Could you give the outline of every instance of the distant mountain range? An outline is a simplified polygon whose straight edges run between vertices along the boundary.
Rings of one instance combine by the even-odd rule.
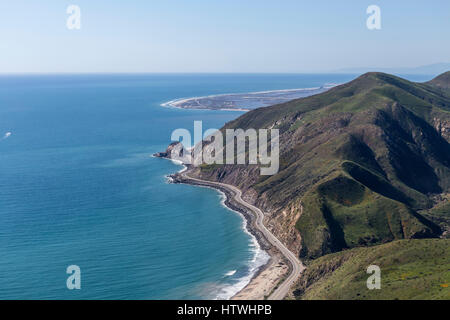
[[[438,75],[447,71],[450,70],[450,63],[438,63],[422,66],[417,67],[393,68],[381,68],[369,67],[349,68],[345,68],[333,71],[339,73],[362,74],[368,72],[374,72],[374,71],[387,73],[399,75]]]

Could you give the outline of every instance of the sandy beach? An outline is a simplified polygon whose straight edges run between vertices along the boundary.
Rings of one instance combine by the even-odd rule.
[[[279,254],[272,254],[271,258],[267,264],[261,268],[261,269],[242,290],[232,297],[231,300],[262,300],[266,299],[272,293],[275,288],[286,275],[288,273],[289,269],[284,260]]]
[[[242,200],[240,190],[233,186],[220,183],[202,180],[188,176],[189,170],[183,170],[170,176],[173,183],[183,183],[209,187],[217,189],[224,193],[226,197],[224,204],[229,208],[242,214],[247,221],[247,229],[257,240],[261,248],[267,252],[271,257],[267,264],[261,267],[248,284],[240,291],[231,298],[235,300],[262,300],[267,299],[278,300],[282,299],[288,294],[290,287],[304,269],[303,265],[294,254],[290,251],[269,231],[264,227],[263,220],[264,215],[261,210]]]
[[[244,112],[261,107],[272,105],[304,97],[323,92],[333,87],[335,84],[327,84],[320,87],[289,89],[262,91],[243,93],[235,93],[211,95],[199,97],[181,98],[172,100],[161,104],[161,106],[181,109],[204,110],[238,111]]]

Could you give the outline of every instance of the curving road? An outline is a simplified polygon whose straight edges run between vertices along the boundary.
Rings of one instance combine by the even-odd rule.
[[[263,223],[264,213],[258,208],[250,204],[242,199],[242,193],[240,189],[231,185],[222,183],[203,180],[188,176],[186,172],[182,172],[181,175],[186,179],[199,182],[204,185],[219,186],[228,190],[234,194],[234,199],[235,201],[251,210],[256,215],[256,226],[261,232],[267,240],[281,252],[291,264],[291,271],[287,278],[276,288],[268,298],[270,300],[282,300],[288,293],[290,288],[300,275],[305,268],[299,259],[280,241],[267,229]],[[302,206],[300,210],[304,210]]]

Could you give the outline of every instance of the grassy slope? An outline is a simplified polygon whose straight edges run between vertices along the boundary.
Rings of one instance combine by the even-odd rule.
[[[257,204],[274,213],[273,219],[287,221],[297,216],[289,208],[301,201],[304,211],[294,226],[300,231],[302,246],[300,254],[309,264],[297,287],[297,293],[304,299],[449,299],[450,269],[450,240],[442,239],[399,240],[403,239],[437,237],[441,232],[436,223],[444,229],[448,222],[450,208],[447,201],[433,207],[435,199],[450,192],[450,146],[448,138],[437,131],[437,126],[450,124],[450,71],[426,83],[415,83],[383,73],[368,73],[352,81],[321,94],[278,105],[251,111],[229,123],[223,128],[280,128],[280,169],[277,175],[260,177],[257,170],[234,166],[205,166],[201,169],[204,178],[225,181],[245,189],[252,188],[258,196]],[[366,267],[373,264],[380,265],[382,272],[382,289],[369,291],[366,286]]]
[[[404,204],[376,193],[351,178],[344,176],[340,176],[321,184],[318,188],[307,194],[303,199],[305,209],[302,217],[298,221],[296,226],[299,230],[304,244],[301,256],[308,258],[317,258],[324,254],[338,251],[348,248],[368,245],[406,238],[417,238],[432,237],[435,232],[439,232],[433,224],[428,222]]]
[[[368,73],[350,82],[332,89],[324,93],[305,98],[295,100],[285,103],[264,108],[255,109],[232,121],[224,127],[229,128],[263,128],[271,127],[275,120],[289,119],[301,114],[308,114],[309,117],[298,120],[304,123],[310,119],[314,120],[319,116],[332,112],[358,111],[371,105],[375,107],[381,107],[390,101],[396,101],[417,110],[419,114],[429,114],[433,106],[442,108],[446,111],[450,111],[448,103],[443,95],[448,99],[450,94],[441,89],[443,85],[441,83],[448,80],[448,76],[444,77],[437,81],[441,87],[435,87],[436,82],[431,81],[426,84],[417,84],[398,77],[381,73]],[[290,128],[292,124],[287,121],[280,121],[279,128],[284,131]]]
[[[442,74],[430,81],[425,84],[427,85],[436,88],[445,92],[450,95],[450,71],[449,71]]]
[[[444,229],[443,237],[450,238],[450,194],[448,194],[435,206],[428,210],[424,210],[420,212],[423,216],[434,222],[440,226],[443,231]]]
[[[259,176],[256,169],[252,171],[242,168],[202,167],[203,178],[226,181],[244,188],[252,187],[258,195],[258,204],[269,210],[278,212],[301,200],[305,211],[295,224],[302,237],[302,256],[310,258],[356,246],[381,243],[398,239],[437,236],[441,231],[416,211],[432,207],[430,195],[450,191],[450,145],[434,128],[434,119],[450,119],[450,96],[446,88],[448,73],[428,83],[420,84],[382,73],[368,73],[351,82],[332,89],[325,93],[275,106],[253,110],[227,124],[224,128],[279,128],[281,132],[280,143],[280,171],[274,176]]]
[[[305,299],[450,299],[450,239],[423,239],[421,240],[402,240],[376,246],[364,248],[357,248],[327,255],[313,261],[301,277],[295,290],[296,298]],[[381,290],[368,290],[366,284],[369,275],[365,271],[369,265],[378,265],[381,269]]]

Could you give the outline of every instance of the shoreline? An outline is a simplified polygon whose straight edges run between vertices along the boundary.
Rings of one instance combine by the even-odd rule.
[[[233,204],[231,192],[228,189],[210,185],[207,182],[203,183],[198,183],[192,180],[183,178],[181,174],[188,171],[188,167],[180,161],[165,157],[158,156],[154,154],[151,157],[159,158],[169,160],[175,164],[183,166],[183,168],[175,173],[166,175],[167,183],[182,184],[186,184],[204,188],[214,189],[222,195],[221,204],[241,217],[243,221],[243,231],[248,234],[256,243],[257,249],[269,257],[263,265],[256,266],[256,270],[253,274],[249,274],[250,278],[246,284],[231,296],[226,300],[263,300],[267,293],[271,293],[275,286],[288,270],[288,266],[282,257],[277,251],[263,236],[256,228],[254,224],[255,218],[252,214],[248,212],[236,204]],[[268,284],[269,288],[263,289],[260,281],[270,277],[266,274],[272,274],[271,268],[280,269],[280,264],[285,266],[283,274],[276,276],[274,285]],[[255,259],[258,259],[258,252],[255,252]]]
[[[319,92],[315,91],[325,90],[325,91],[332,88],[338,84],[325,84],[321,86],[317,87],[305,88],[285,89],[271,90],[250,92],[240,93],[226,93],[194,97],[184,98],[179,98],[168,101],[160,104],[160,106],[169,108],[193,110],[205,110],[228,111],[247,112],[256,108],[235,107],[237,108],[229,107],[214,107],[203,105],[202,107],[188,106],[184,105],[190,102],[195,101],[207,99],[211,99],[223,97],[237,97],[249,95],[254,95],[263,94],[261,95],[272,94],[288,93],[297,92],[306,92],[311,91],[313,95]]]
[[[232,191],[225,187],[208,181],[196,179],[185,175],[189,170],[185,165],[185,168],[176,173],[169,175],[171,183],[180,183],[193,185],[210,188],[217,190],[225,195],[223,202],[227,208],[240,214],[243,218],[246,224],[246,229],[254,238],[257,242],[261,250],[267,253],[270,257],[264,265],[259,266],[257,271],[251,277],[248,283],[241,289],[228,299],[231,300],[254,300],[277,299],[283,298],[286,293],[280,293],[281,285],[286,286],[289,277],[296,279],[295,271],[296,267],[290,264],[286,256],[273,244],[271,240],[267,239],[257,225],[257,218],[248,208],[240,204],[236,201]],[[289,282],[287,288],[290,287]]]

